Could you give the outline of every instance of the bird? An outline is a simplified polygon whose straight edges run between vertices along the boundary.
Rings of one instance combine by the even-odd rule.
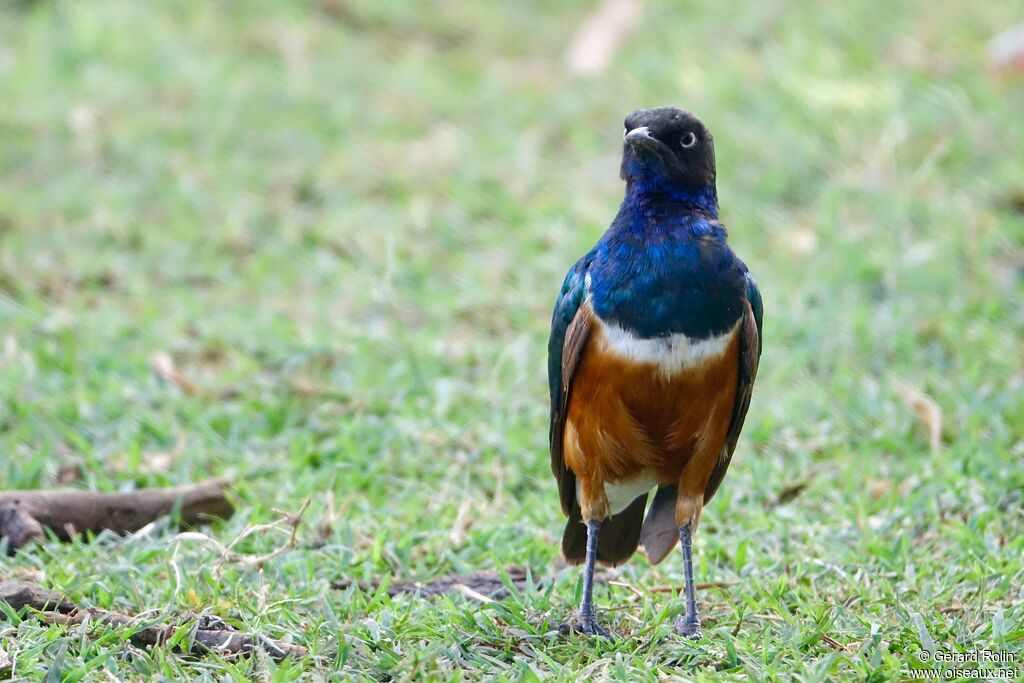
[[[598,623],[593,601],[594,562],[616,566],[631,558],[642,541],[649,562],[659,564],[679,543],[682,549],[685,611],[674,621],[675,632],[688,639],[702,638],[693,577],[692,542],[704,508],[716,493],[731,462],[749,406],[762,348],[763,304],[756,280],[728,245],[726,229],[719,221],[714,142],[709,130],[696,115],[670,106],[638,110],[626,116],[620,176],[625,182],[625,197],[605,234],[567,273],[555,303],[548,347],[551,466],[566,519],[561,548],[567,563],[583,565],[582,599],[577,617],[561,631],[610,638],[609,632]]]

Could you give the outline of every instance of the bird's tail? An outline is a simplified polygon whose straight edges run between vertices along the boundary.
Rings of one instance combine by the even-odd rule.
[[[616,566],[628,560],[638,548],[648,494],[644,493],[619,513],[601,522],[598,535],[597,561],[605,565]],[[562,551],[567,562],[571,564],[580,564],[585,560],[587,536],[587,529],[582,520],[579,504],[574,504],[564,531],[562,541]]]

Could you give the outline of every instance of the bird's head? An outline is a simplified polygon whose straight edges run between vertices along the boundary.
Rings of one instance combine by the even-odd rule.
[[[664,194],[689,193],[713,190],[716,176],[715,155],[712,135],[700,120],[691,113],[670,107],[637,110],[625,118],[624,144],[621,173],[628,186],[635,186],[645,192]]]

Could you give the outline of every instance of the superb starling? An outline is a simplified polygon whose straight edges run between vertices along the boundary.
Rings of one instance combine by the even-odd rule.
[[[656,565],[672,550],[678,537],[682,547],[685,582],[685,614],[675,621],[676,632],[688,638],[700,638],[690,546],[704,506],[711,500],[726,473],[747,413],[761,351],[762,302],[755,280],[727,244],[726,231],[718,219],[715,156],[712,135],[695,115],[672,107],[639,110],[626,117],[621,174],[626,183],[625,197],[607,233],[568,272],[555,305],[549,343],[550,427],[551,464],[567,520],[561,545],[567,562],[584,564],[582,604],[573,630],[589,635],[609,635],[596,621],[592,598],[595,561],[614,566],[630,558],[642,540],[648,559]],[[653,487],[657,490],[648,510],[648,495]]]

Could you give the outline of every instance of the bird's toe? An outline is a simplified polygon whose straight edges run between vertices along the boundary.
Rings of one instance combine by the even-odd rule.
[[[687,616],[679,616],[675,622],[675,631],[681,636],[690,640],[699,640],[702,636],[701,624],[698,618]]]
[[[595,619],[576,618],[566,623],[559,625],[557,629],[560,636],[567,636],[574,634],[590,637],[596,637],[607,640],[612,640],[613,638],[610,632],[599,624]]]

